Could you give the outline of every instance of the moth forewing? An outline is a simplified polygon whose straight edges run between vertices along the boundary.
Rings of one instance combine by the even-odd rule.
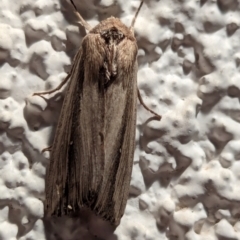
[[[95,214],[117,226],[124,212],[128,197],[135,145],[136,112],[138,91],[137,86],[137,43],[132,30],[138,11],[137,12],[130,27],[125,26],[119,19],[111,17],[99,23],[96,27],[92,28],[80,17],[80,22],[89,32],[84,38],[72,66],[71,72],[64,82],[69,81],[51,151],[50,160],[46,175],[46,191],[45,212],[47,216],[57,215],[56,216],[68,215],[79,212],[84,207],[91,209]],[[52,91],[34,94],[39,95],[54,92]],[[57,90],[64,84],[62,83]]]

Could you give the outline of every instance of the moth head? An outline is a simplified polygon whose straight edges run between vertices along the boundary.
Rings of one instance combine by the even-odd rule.
[[[112,17],[105,20],[105,21],[110,19],[110,21],[115,20],[116,20],[116,24],[119,25],[117,22],[119,22],[125,27],[133,34],[134,37],[134,25],[137,18],[139,12],[143,4],[144,0],[141,0],[141,2],[139,6],[131,23],[130,27],[126,27],[124,24],[123,25],[119,19]],[[70,0],[79,19],[79,22],[87,31],[92,32],[96,31],[96,29],[102,22],[96,27],[92,28],[82,17],[78,12],[76,7],[73,1],[74,0]],[[110,30],[110,26],[102,26],[104,27],[102,28],[107,27],[105,30]],[[121,33],[127,37],[126,35],[129,35],[131,38],[130,34],[126,34],[123,32]],[[122,30],[117,27],[119,26],[114,26],[119,30]],[[108,36],[103,34],[102,36],[106,36],[108,39]],[[121,35],[120,33],[118,34],[121,39]],[[114,35],[114,31],[112,31],[112,35],[113,33]],[[101,29],[103,32],[104,30],[105,29]],[[120,28],[122,28],[121,25]],[[115,37],[113,35],[111,36]],[[117,40],[116,37],[115,40]],[[116,36],[116,33],[115,34]]]
[[[127,39],[135,41],[134,33],[132,32],[131,31],[129,27],[128,27],[120,21],[120,19],[113,17],[109,17],[98,24],[98,25],[91,29],[89,33],[98,34],[100,34],[101,38],[103,38],[107,44],[116,43],[114,44],[119,44],[123,39],[127,38]]]
[[[105,30],[100,33],[101,37],[104,39],[107,44],[112,44],[114,42],[117,44],[121,42],[124,38],[125,36],[118,28],[114,26],[109,29]]]

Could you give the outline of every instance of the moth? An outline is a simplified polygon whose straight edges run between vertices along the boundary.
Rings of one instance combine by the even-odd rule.
[[[80,24],[89,32],[82,40],[81,46],[74,59],[70,72],[64,81],[54,90],[33,94],[38,95],[49,94],[61,89],[64,84],[68,82],[67,88],[50,154],[50,162],[47,168],[45,190],[46,197],[45,204],[45,216],[54,216],[71,215],[78,212],[83,208],[89,209],[97,215],[115,226],[119,225],[120,221],[125,209],[128,197],[134,155],[137,99],[138,98],[143,106],[161,120],[160,116],[148,108],[144,103],[137,87],[137,55],[138,49],[133,29],[136,18],[143,3],[142,1],[129,28],[118,19],[113,17],[105,19],[93,28],[81,17],[72,1],[71,1],[79,18]]]

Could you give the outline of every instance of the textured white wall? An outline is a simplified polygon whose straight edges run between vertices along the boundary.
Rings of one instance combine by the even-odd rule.
[[[240,100],[240,11],[239,0],[146,0],[136,22],[135,28],[139,49],[139,59],[138,86],[147,105],[164,117],[160,122],[149,119],[153,116],[139,104],[137,125],[136,146],[129,201],[120,225],[113,234],[106,234],[98,225],[89,232],[81,221],[68,219],[42,221],[43,212],[45,168],[48,162],[49,153],[42,154],[41,150],[51,144],[54,127],[57,121],[63,96],[61,91],[50,100],[31,95],[35,92],[53,88],[63,80],[70,68],[71,62],[84,34],[84,30],[78,26],[70,4],[65,0],[0,0],[1,9],[0,14],[0,240],[29,240],[58,239],[70,240],[85,239],[98,239],[95,234],[109,240],[145,240],[168,239],[191,240],[240,239]],[[78,10],[91,25],[95,25],[100,21],[112,15],[120,18],[125,24],[129,25],[140,1],[108,0],[75,0]]]

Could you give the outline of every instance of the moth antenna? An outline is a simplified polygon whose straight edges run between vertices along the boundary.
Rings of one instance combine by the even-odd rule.
[[[133,30],[136,19],[143,4],[144,0],[142,0],[138,8],[137,12],[136,12],[131,24],[130,29],[132,32]]]
[[[76,6],[73,1],[74,0],[70,0],[70,1],[72,4],[74,8],[74,10],[79,19],[79,23],[87,30],[89,31],[93,28],[85,21],[77,10]]]

